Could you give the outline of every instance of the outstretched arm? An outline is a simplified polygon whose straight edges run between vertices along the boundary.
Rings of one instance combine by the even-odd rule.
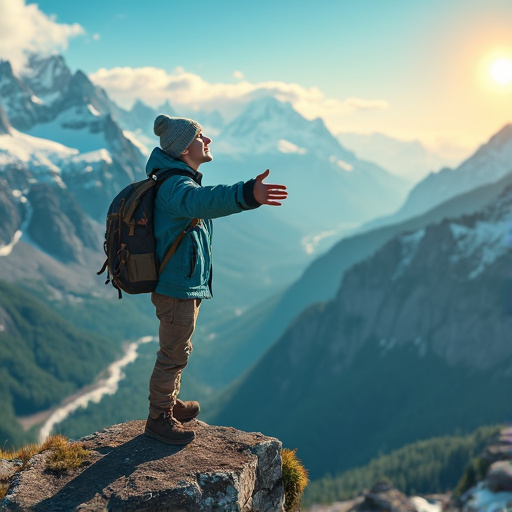
[[[259,204],[264,204],[274,206],[280,206],[287,197],[286,186],[275,184],[264,184],[263,180],[268,177],[270,172],[268,168],[265,172],[257,176],[254,185],[253,193],[256,200]]]

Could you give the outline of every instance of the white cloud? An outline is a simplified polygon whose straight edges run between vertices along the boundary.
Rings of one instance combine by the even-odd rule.
[[[240,71],[234,71],[233,76],[237,79],[241,80],[244,79],[244,74]]]
[[[69,39],[86,32],[77,22],[71,25],[58,23],[55,16],[49,16],[40,11],[38,5],[34,4],[26,5],[25,0],[0,0],[0,58],[10,61],[14,68],[18,70],[22,68],[26,62],[27,53],[35,52],[44,55],[62,51],[67,47]]]
[[[238,113],[245,103],[255,98],[263,96],[273,96],[283,101],[289,101],[301,114],[310,119],[321,116],[328,123],[337,124],[342,117],[348,113],[361,110],[377,110],[389,108],[384,100],[365,100],[357,98],[350,98],[343,100],[325,97],[324,93],[317,87],[306,88],[298,84],[275,81],[249,83],[239,71],[239,81],[235,83],[210,83],[198,75],[187,71],[180,67],[168,72],[160,68],[148,67],[140,68],[118,67],[110,69],[101,68],[90,77],[94,82],[105,89],[113,99],[128,108],[137,98],[154,107],[160,105],[167,100],[178,110],[211,109],[219,109],[227,118]]]

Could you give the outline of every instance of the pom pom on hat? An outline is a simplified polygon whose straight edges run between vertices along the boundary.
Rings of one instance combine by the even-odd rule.
[[[202,130],[201,125],[192,119],[177,117],[172,117],[162,114],[155,119],[154,126],[154,132],[160,139],[160,147],[173,158],[178,157],[190,144]]]

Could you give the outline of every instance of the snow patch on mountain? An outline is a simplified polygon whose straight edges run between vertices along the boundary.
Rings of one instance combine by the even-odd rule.
[[[303,154],[307,153],[307,150],[298,146],[295,144],[284,139],[280,139],[278,142],[278,150],[282,152],[283,153],[290,153]]]
[[[112,174],[110,170],[113,163],[113,159],[111,153],[107,150],[103,148],[102,149],[76,155],[64,162],[62,166],[62,172],[65,178],[73,174],[74,179],[79,179],[80,176],[89,175],[82,180],[82,185],[85,190],[103,186],[99,180],[101,176],[107,177]]]
[[[142,133],[138,134],[127,130],[123,130],[123,135],[144,155],[149,156],[151,151],[148,148],[146,144],[154,146],[159,141],[156,139],[154,140],[144,136]]]
[[[344,171],[352,172],[354,169],[353,165],[350,164],[340,159],[338,159],[335,155],[331,155],[329,159],[330,162],[335,164],[338,167]]]
[[[33,103],[37,103],[41,105],[45,103],[44,101],[37,96],[33,95],[30,98],[30,99]]]
[[[449,225],[457,250],[453,252],[450,258],[450,263],[455,264],[463,260],[469,260],[473,262],[474,269],[469,273],[468,278],[470,280],[474,279],[484,271],[486,267],[490,265],[509,250],[511,246],[510,236],[512,228],[512,222],[510,218],[499,222],[478,221],[474,226],[470,227],[457,223],[452,223]]]
[[[487,488],[486,482],[479,482],[475,488],[470,499],[465,504],[465,510],[472,510],[482,512],[488,512],[505,511],[509,510],[510,504],[512,501],[512,491],[502,491],[494,492]]]
[[[46,138],[56,141],[68,147],[76,149],[84,153],[104,148],[106,146],[105,135],[103,131],[103,118],[93,113],[95,109],[89,105],[87,107],[83,106],[78,106],[64,111],[51,121],[34,125],[27,133],[35,137]]]
[[[0,135],[0,165],[4,166],[10,164],[15,164],[22,163],[30,165],[31,169],[38,178],[43,178],[45,175],[53,181],[57,180],[56,175],[60,173],[60,167],[62,162],[78,154],[77,150],[53,141],[28,135],[11,128],[9,134]]]
[[[20,239],[22,235],[22,230],[17,230],[19,231],[16,231],[13,238],[10,243],[6,245],[0,246],[0,257],[10,255],[13,249]]]
[[[100,162],[103,162],[108,164],[112,164],[113,162],[111,155],[106,149],[102,149],[94,151],[77,155],[70,159],[73,164],[92,164]]]
[[[101,116],[100,112],[92,105],[90,104],[87,106],[89,111],[92,115],[96,117],[100,117]]]

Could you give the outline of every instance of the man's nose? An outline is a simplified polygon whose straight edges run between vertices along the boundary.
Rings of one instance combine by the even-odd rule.
[[[212,139],[203,135],[203,140],[205,144],[210,144],[212,141]]]

